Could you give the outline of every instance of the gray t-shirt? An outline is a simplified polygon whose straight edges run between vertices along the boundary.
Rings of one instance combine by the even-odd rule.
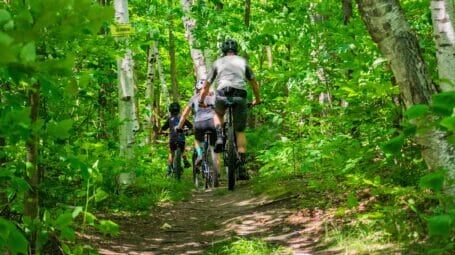
[[[217,90],[222,89],[226,87],[232,87],[237,89],[246,90],[246,80],[250,80],[254,78],[254,74],[252,70],[245,59],[239,56],[235,55],[229,55],[221,57],[214,62],[213,67],[208,76],[208,81],[213,84],[216,78],[218,78],[218,83]]]
[[[207,105],[207,107],[201,108],[203,107],[199,107],[199,103],[200,95],[199,93],[193,96],[190,100],[187,107],[191,107],[195,115],[194,118],[194,122],[196,122],[208,120],[213,118],[214,116],[214,110],[215,96],[213,95],[207,95],[205,98],[205,105]]]

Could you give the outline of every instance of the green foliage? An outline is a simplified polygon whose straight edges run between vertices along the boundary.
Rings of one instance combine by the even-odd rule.
[[[4,218],[0,217],[0,251],[4,252],[6,251],[13,255],[20,254],[28,254],[28,242],[21,231],[12,223]]]
[[[218,254],[222,255],[226,254],[233,255],[264,255],[291,254],[293,252],[283,247],[271,245],[264,241],[260,239],[253,239],[251,240],[243,238],[237,238],[235,239],[218,244],[213,248],[206,254]]]

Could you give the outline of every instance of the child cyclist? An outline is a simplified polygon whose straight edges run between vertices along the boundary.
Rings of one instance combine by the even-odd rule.
[[[194,112],[195,140],[195,147],[196,159],[195,164],[197,168],[202,160],[203,144],[204,136],[206,131],[211,131],[210,136],[210,145],[212,149],[215,144],[216,138],[216,131],[213,120],[214,116],[214,110],[215,96],[212,92],[208,94],[205,99],[206,107],[200,107],[198,104],[200,97],[200,93],[205,80],[201,79],[195,83],[195,95],[191,98],[183,112],[180,119],[179,124],[177,128],[180,129],[183,127],[183,122],[191,110]],[[220,163],[219,155],[215,154],[215,159],[216,168],[219,169]],[[215,184],[217,187],[218,183]]]
[[[176,127],[179,125],[180,120],[182,121],[181,127],[186,127],[192,129],[193,125],[188,121],[184,119],[181,119],[180,112],[180,105],[176,102],[172,102],[169,107],[170,117],[166,121],[162,127],[162,130],[166,130],[169,129],[169,148],[170,150],[168,160],[167,177],[172,173],[173,168],[172,164],[173,160],[173,153],[178,147],[182,152],[182,156],[184,163],[184,167],[187,168],[191,166],[187,159],[185,151],[185,135],[182,133],[177,131]]]

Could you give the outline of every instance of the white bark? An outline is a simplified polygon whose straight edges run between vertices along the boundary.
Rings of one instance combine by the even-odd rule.
[[[431,104],[431,95],[437,91],[432,83],[430,73],[421,55],[417,38],[411,29],[397,0],[357,0],[361,16],[373,39],[378,45],[382,52],[389,61],[401,93],[404,102],[407,108],[415,104]],[[433,128],[427,132],[417,134],[416,139],[417,143],[422,147],[422,154],[428,167],[434,170],[439,168],[443,168],[449,171],[450,177],[455,181],[455,146],[449,144],[443,132]],[[429,122],[425,120],[416,120],[415,124],[419,127],[426,128]],[[450,192],[455,198],[455,190],[451,188]]]
[[[155,56],[156,60],[159,78],[160,78],[161,90],[164,95],[164,97],[166,101],[166,105],[169,105],[170,103],[169,91],[168,90],[165,78],[165,74],[164,74],[161,60],[157,44],[155,44],[154,47]],[[161,97],[160,97],[161,99],[163,98]]]
[[[267,61],[268,65],[268,68],[271,69],[273,65],[273,59],[272,50],[270,46],[266,46],[267,57],[268,63]]]
[[[434,35],[437,49],[436,53],[438,64],[438,70],[440,81],[440,86],[443,91],[455,90],[455,0],[431,0],[431,7]]]
[[[194,47],[194,39],[192,31],[196,26],[196,21],[190,18],[190,13],[193,2],[192,0],[180,0],[185,14],[182,18],[185,31],[185,36],[189,44],[190,48],[190,54],[192,58],[193,62],[194,70],[194,74],[198,81],[200,79],[205,79],[207,74],[207,69],[206,62],[204,56],[203,51]]]
[[[135,112],[135,97],[133,71],[133,62],[131,50],[126,49],[124,57],[117,60],[118,70],[119,110],[119,119],[121,123],[119,130],[120,142],[120,155],[125,159],[130,160],[134,158],[135,131],[140,127]],[[127,0],[114,0],[115,14],[115,19],[117,24],[124,24],[129,22],[128,11],[128,4]]]
[[[146,113],[144,117],[145,123],[145,128],[147,135],[145,141],[146,144],[150,144],[152,141],[152,136],[155,119],[154,112],[153,102],[155,97],[154,94],[155,67],[156,63],[156,59],[154,51],[155,43],[153,43],[150,47],[149,45],[147,60],[147,74],[146,89],[145,98],[147,102],[146,109]]]

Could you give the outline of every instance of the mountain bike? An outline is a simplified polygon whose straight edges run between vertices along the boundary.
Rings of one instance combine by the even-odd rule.
[[[207,130],[204,135],[203,146],[202,160],[199,167],[194,166],[193,171],[193,180],[195,185],[198,190],[199,188],[199,172],[205,181],[205,189],[211,188],[219,186],[219,172],[217,168],[216,159],[216,155],[213,151],[213,147],[209,145],[211,142],[210,138],[213,131]]]

